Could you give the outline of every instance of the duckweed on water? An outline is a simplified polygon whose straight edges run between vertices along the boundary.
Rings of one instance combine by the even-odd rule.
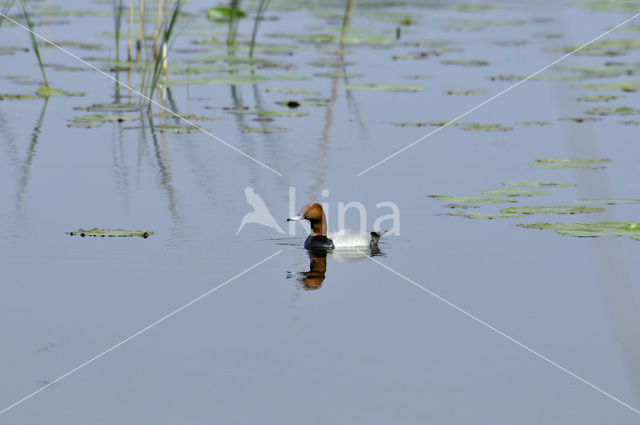
[[[118,230],[106,229],[102,229],[94,228],[88,230],[84,229],[80,229],[77,231],[67,232],[68,235],[86,237],[84,236],[101,237],[133,237],[135,236],[145,238],[147,238],[155,233],[151,231],[130,230],[116,229]]]
[[[430,197],[442,201],[447,201],[451,203],[469,203],[473,204],[478,203],[513,203],[517,202],[516,200],[505,198],[490,197],[470,196],[456,196],[434,195],[427,195]]]
[[[481,192],[486,195],[499,196],[508,196],[510,197],[525,196],[529,197],[534,196],[539,196],[550,195],[550,192],[529,189],[511,188],[502,188],[504,189],[499,189],[485,190]]]
[[[363,90],[378,91],[401,92],[417,92],[425,90],[426,86],[416,85],[385,84],[367,83],[364,84],[341,84],[340,87],[344,89],[351,90]]]
[[[537,168],[564,169],[598,169],[605,168],[605,164],[611,162],[611,159],[581,158],[545,158],[541,159],[536,159],[534,163],[528,165]]]
[[[578,237],[614,237],[625,236],[640,241],[640,222],[626,221],[621,222],[601,221],[603,222],[581,223],[545,223],[523,224],[518,224],[518,227],[543,230],[555,230],[558,234],[562,235]]]

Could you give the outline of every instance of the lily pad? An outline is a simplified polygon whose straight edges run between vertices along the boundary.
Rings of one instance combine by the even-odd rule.
[[[577,84],[573,86],[574,88],[590,90],[605,91],[615,91],[617,90],[625,92],[634,92],[640,89],[640,81],[628,81],[624,82],[621,82],[609,84]]]
[[[249,132],[262,133],[277,133],[290,131],[291,130],[287,128],[277,127],[253,127],[245,126],[244,128],[243,126],[243,131]]]
[[[134,121],[139,119],[139,117],[128,115],[92,114],[94,115],[89,115],[81,116],[70,119],[70,123],[81,124],[87,124],[91,123],[100,124],[109,122],[113,122]]]
[[[219,22],[228,22],[232,19],[234,12],[232,8],[226,7],[213,7],[206,10],[208,20]],[[247,13],[241,10],[235,9],[235,18],[243,18],[247,17]]]
[[[633,109],[629,107],[621,107],[606,105],[601,106],[596,106],[583,111],[587,114],[592,115],[617,115],[621,116],[628,115],[632,115],[640,113],[640,111]]]
[[[162,133],[174,133],[178,134],[183,133],[193,133],[201,131],[201,130],[191,125],[154,125],[154,129]]]
[[[567,183],[545,182],[540,182],[530,181],[528,182],[503,182],[502,184],[506,186],[532,187],[574,187],[577,185],[573,183]]]
[[[487,66],[490,64],[488,61],[482,60],[475,60],[462,59],[458,60],[442,60],[441,63],[445,65],[454,65],[472,67],[476,67]]]
[[[513,203],[517,202],[516,200],[505,198],[490,197],[470,196],[456,196],[434,195],[427,195],[430,197],[438,200],[445,201],[452,203],[473,203],[471,204],[480,203]]]
[[[619,222],[605,221],[600,222],[584,223],[545,223],[523,224],[518,224],[518,227],[543,230],[555,230],[558,234],[577,237],[616,237],[625,236],[640,241],[640,222],[628,221]]]
[[[598,169],[605,168],[605,164],[612,161],[609,159],[583,158],[544,158],[542,159],[536,159],[535,163],[529,165],[533,167],[541,168],[560,169]]]
[[[622,97],[624,96],[618,95],[612,95],[604,94],[600,95],[596,94],[591,94],[593,95],[585,95],[577,98],[577,101],[584,102],[602,102],[600,101],[606,102],[617,99]]]
[[[57,96],[84,96],[86,93],[78,92],[69,92],[59,89],[55,89],[47,86],[43,86],[36,91],[37,95],[42,97]]]
[[[612,205],[621,204],[631,204],[640,203],[640,199],[624,198],[585,198],[578,200],[581,202]]]
[[[541,214],[572,214],[595,213],[604,212],[605,208],[599,208],[580,206],[525,206],[521,207],[510,207],[500,210],[504,214],[520,215]]]
[[[636,120],[624,120],[619,122],[620,124],[629,125],[640,125],[640,121]]]
[[[451,204],[447,204],[443,205],[443,207],[453,209],[472,209],[479,208],[479,206],[466,204],[461,204],[449,203]]]
[[[463,130],[468,131],[476,131],[497,132],[504,132],[512,130],[512,127],[506,127],[496,123],[461,123],[457,126]]]
[[[480,89],[478,90],[471,89],[467,89],[469,90],[444,90],[443,92],[448,95],[471,95],[484,94],[488,91]]]
[[[119,230],[93,228],[88,230],[82,229],[77,230],[79,231],[68,232],[66,233],[72,236],[79,236],[83,237],[87,236],[98,237],[131,237],[135,236],[145,238],[147,238],[155,233],[151,231],[129,230],[117,229]]]
[[[340,87],[344,89],[351,90],[366,90],[379,91],[402,92],[417,92],[425,90],[426,86],[416,85],[385,84],[367,83],[365,84],[341,84]]]
[[[497,196],[507,196],[512,197],[521,196],[525,196],[529,197],[534,196],[540,196],[549,195],[550,192],[529,189],[511,188],[505,188],[501,189],[485,190],[481,192],[486,195]]]

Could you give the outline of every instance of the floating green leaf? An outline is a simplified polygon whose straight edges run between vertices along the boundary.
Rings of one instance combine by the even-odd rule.
[[[640,111],[627,107],[620,107],[608,105],[602,105],[586,109],[584,112],[590,115],[617,115],[621,116],[628,115],[632,115],[640,113]]]
[[[236,18],[243,18],[247,17],[247,13],[243,11],[236,9],[235,12],[232,8],[226,7],[213,7],[206,10],[207,15],[207,19],[218,22],[229,22],[232,18],[234,14]]]
[[[505,202],[514,203],[518,201],[506,198],[471,196],[455,196],[433,195],[427,195],[430,197],[438,200],[445,201],[452,203],[507,203]]]
[[[450,203],[451,204],[446,204],[442,206],[446,208],[457,209],[472,209],[479,208],[479,206],[473,205],[464,204],[460,204]]]
[[[518,224],[518,227],[543,230],[555,230],[558,234],[577,237],[615,237],[626,236],[640,241],[640,222],[628,221],[619,222],[603,221],[602,222],[582,223],[545,223],[523,224]]]
[[[552,124],[550,122],[542,121],[520,121],[514,123],[515,125],[530,126],[534,125],[535,126],[544,126]]]
[[[476,131],[497,132],[505,132],[513,129],[510,127],[506,127],[496,123],[461,123],[457,126],[463,130],[470,131]]]
[[[33,95],[25,94],[0,94],[0,100],[31,100],[36,99],[39,97]]]
[[[583,198],[578,201],[582,202],[602,204],[612,205],[621,204],[631,204],[640,203],[640,199],[624,198]]]
[[[629,125],[640,125],[640,121],[636,120],[624,120],[619,122],[620,124]]]
[[[349,90],[368,90],[379,91],[402,92],[417,92],[425,90],[426,86],[416,85],[385,84],[368,83],[366,84],[341,84],[341,88]]]
[[[307,95],[310,96],[319,95],[322,93],[314,91],[310,91],[306,89],[293,87],[269,87],[265,88],[265,92],[273,92],[287,94]]]
[[[607,95],[605,94],[601,95],[594,94],[590,95],[585,95],[578,98],[577,97],[577,101],[584,102],[598,102],[602,101],[606,102],[617,99],[622,97],[624,96],[618,95]]]
[[[480,89],[476,90],[472,89],[462,90],[457,90],[453,89],[455,90],[444,90],[443,92],[448,95],[471,95],[484,94],[488,92],[485,90]]]
[[[82,229],[72,232],[68,232],[66,233],[72,236],[79,236],[83,237],[87,236],[98,237],[131,237],[135,236],[145,238],[147,238],[155,233],[151,231],[128,230],[118,229],[119,230],[93,228],[88,230]]]
[[[597,208],[581,206],[525,206],[521,207],[511,207],[500,210],[504,214],[519,215],[542,214],[572,214],[595,213],[604,212],[605,208]]]
[[[84,96],[86,93],[78,92],[69,92],[59,89],[52,88],[48,86],[41,86],[36,92],[37,95],[42,97],[57,96]]]
[[[454,65],[472,67],[476,67],[487,66],[490,64],[488,61],[482,60],[477,60],[462,59],[458,60],[442,60],[441,63],[445,65]]]
[[[603,91],[615,91],[617,90],[625,92],[634,92],[640,89],[640,81],[628,81],[624,82],[619,82],[611,84],[577,84],[572,87],[580,89],[592,90]]]
[[[507,196],[512,197],[521,196],[525,196],[529,197],[534,196],[540,196],[549,195],[550,192],[529,189],[511,188],[502,188],[504,189],[499,189],[485,190],[481,192],[486,195],[497,196]]]
[[[94,115],[89,115],[81,116],[70,119],[70,123],[82,124],[86,124],[91,123],[100,124],[109,122],[113,122],[134,121],[139,119],[139,117],[128,115],[92,114]]]
[[[264,133],[273,133],[286,132],[291,130],[287,128],[277,127],[253,127],[245,126],[244,128],[243,126],[243,131],[249,132]]]

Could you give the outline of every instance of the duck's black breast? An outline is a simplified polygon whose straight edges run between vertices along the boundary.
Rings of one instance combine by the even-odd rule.
[[[334,250],[334,245],[332,240],[325,236],[309,236],[306,240],[304,246],[306,249],[317,250]]]

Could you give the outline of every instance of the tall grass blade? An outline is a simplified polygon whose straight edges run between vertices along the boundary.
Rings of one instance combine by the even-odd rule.
[[[49,88],[48,78],[47,80],[46,74],[38,46],[33,30],[33,26],[28,13],[26,7],[22,1],[20,2],[27,25],[30,31],[29,32],[33,50],[37,57],[44,81],[44,86]]]
[[[270,2],[270,0],[260,0],[254,23],[251,40],[249,53],[249,57],[252,58],[258,29],[260,23],[263,19]]]
[[[124,8],[122,0],[114,1],[114,23],[115,43],[116,61],[119,61],[120,56],[119,52],[119,48],[121,33],[121,24],[122,16]]]
[[[161,42],[160,41],[161,50],[160,48],[161,53],[155,59],[154,67],[150,85],[149,99],[151,99],[159,81],[160,76],[162,72],[166,67],[169,42],[171,38],[182,6],[182,0],[177,0],[174,5],[169,22],[165,23],[163,28]]]
[[[239,18],[238,13],[240,6],[241,0],[232,0],[230,4],[231,14],[229,18],[229,25],[227,39],[227,45],[230,47],[235,46],[235,44],[238,28],[238,22]]]

